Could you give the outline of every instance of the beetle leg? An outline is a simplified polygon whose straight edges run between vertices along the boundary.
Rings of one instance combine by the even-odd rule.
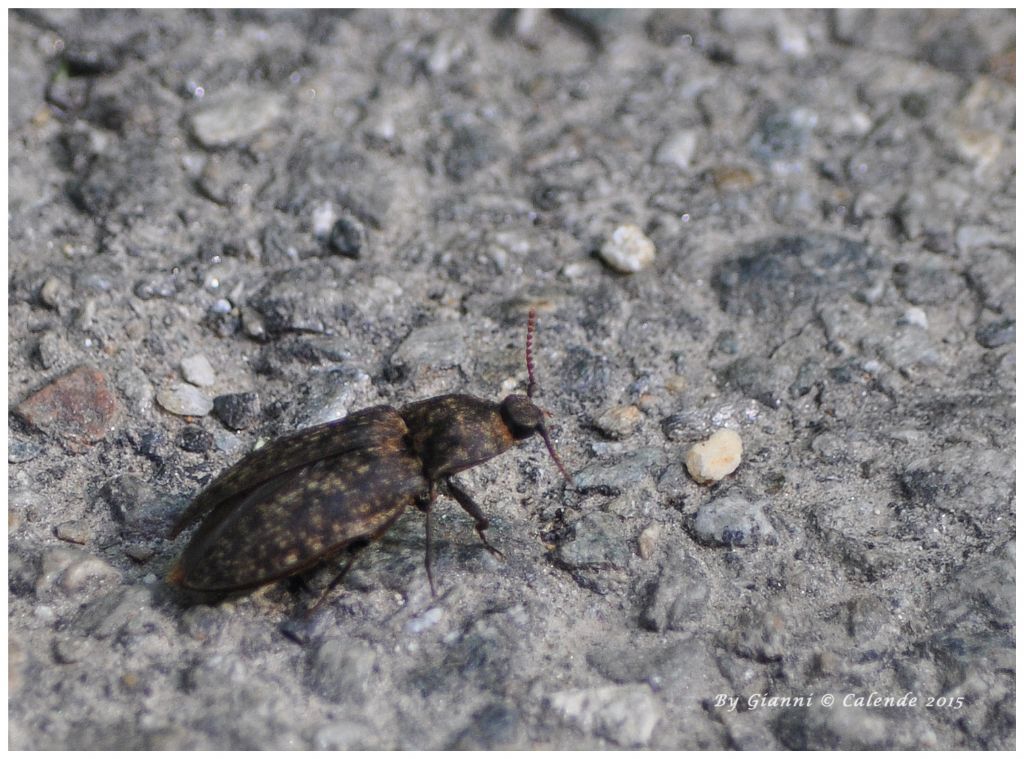
[[[359,555],[363,546],[361,546],[354,551],[338,574],[334,577],[315,604],[307,610],[305,615],[308,620],[323,604],[329,595],[345,577]]]
[[[449,493],[469,515],[475,519],[476,530],[485,547],[493,554],[505,558],[501,551],[491,545],[486,538],[485,533],[489,526],[489,522],[482,511],[469,494],[456,483],[452,477],[448,477],[445,481]]]
[[[436,590],[433,577],[431,560],[432,552],[432,512],[431,508],[433,503],[436,498],[436,487],[435,483],[431,482],[429,494],[418,499],[416,503],[417,508],[425,514],[425,569],[431,589],[432,597],[436,598]]]

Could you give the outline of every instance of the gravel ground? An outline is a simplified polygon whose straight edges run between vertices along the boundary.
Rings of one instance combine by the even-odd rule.
[[[18,749],[359,748],[1013,748],[1015,744],[1015,17],[1013,11],[239,12],[20,11],[9,14],[9,747]],[[336,573],[337,563],[249,594],[195,603],[162,580],[187,539],[168,540],[167,529],[203,483],[262,441],[370,406],[463,391],[494,400],[525,389],[525,314],[539,311],[535,354],[543,404],[574,485],[565,483],[537,439],[459,477],[492,520],[488,536],[505,558],[484,551],[467,514],[444,498],[435,507],[435,598],[425,576],[423,515],[410,509],[310,618],[303,615]],[[717,484],[698,485],[683,465],[689,448],[723,427],[740,433],[744,451],[740,468]]]

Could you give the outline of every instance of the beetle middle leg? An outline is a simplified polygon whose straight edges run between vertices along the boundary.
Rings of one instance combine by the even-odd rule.
[[[489,522],[482,511],[469,494],[456,483],[452,477],[447,477],[445,481],[448,492],[460,505],[467,513],[475,519],[475,528],[481,540],[487,549],[493,554],[503,558],[502,552],[490,544],[485,535],[485,531],[489,526]]]
[[[428,493],[424,494],[417,499],[416,507],[425,514],[425,569],[431,589],[432,597],[436,597],[436,590],[433,577],[431,560],[432,552],[432,510],[431,508],[436,497],[436,485],[432,482]]]

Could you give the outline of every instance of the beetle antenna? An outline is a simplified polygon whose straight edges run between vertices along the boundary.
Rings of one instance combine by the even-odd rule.
[[[527,396],[532,398],[537,387],[534,368],[532,348],[536,325],[536,308],[531,308],[528,314],[526,345],[526,362],[528,374]]]
[[[539,432],[542,437],[551,457],[567,482],[574,484],[573,480],[566,470],[561,460],[555,450],[552,442],[546,428],[541,427]]]

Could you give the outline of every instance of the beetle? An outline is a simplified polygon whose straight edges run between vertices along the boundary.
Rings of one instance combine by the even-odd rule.
[[[431,564],[431,508],[439,491],[454,499],[474,519],[476,531],[488,551],[501,555],[485,538],[489,522],[476,502],[452,477],[495,457],[517,444],[539,434],[563,477],[572,482],[554,447],[545,424],[546,413],[532,402],[537,386],[532,356],[537,313],[531,309],[527,321],[526,358],[528,382],[526,395],[511,394],[498,404],[465,394],[442,395],[402,406],[379,405],[285,436],[249,454],[214,479],[192,502],[169,532],[172,539],[194,522],[202,521],[166,579],[170,584],[201,592],[228,592],[249,590],[301,572],[380,537],[411,504],[425,513],[426,545],[425,566],[432,593],[434,586]],[[334,587],[351,564],[351,559],[327,589]]]

